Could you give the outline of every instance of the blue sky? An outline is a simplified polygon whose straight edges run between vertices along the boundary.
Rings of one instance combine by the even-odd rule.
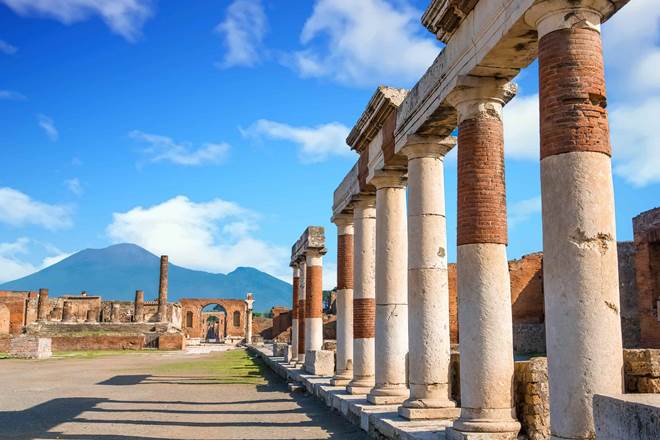
[[[25,275],[80,249],[132,241],[157,254],[167,253],[175,264],[215,272],[229,272],[237,266],[254,266],[288,280],[290,246],[308,224],[325,225],[329,242],[325,276],[326,288],[335,285],[335,228],[330,222],[332,193],[357,158],[343,141],[378,84],[411,88],[442,47],[419,23],[426,0],[209,1],[79,0],[0,0],[0,253],[0,282]],[[618,239],[632,239],[631,217],[658,205],[660,182],[660,143],[654,130],[660,117],[660,12],[652,0],[634,0],[603,27],[613,145]],[[537,70],[534,64],[519,74],[520,94],[505,108],[507,190],[509,215],[510,259],[542,249],[538,148]],[[455,151],[448,156],[446,178],[450,261],[455,260],[456,172]]]

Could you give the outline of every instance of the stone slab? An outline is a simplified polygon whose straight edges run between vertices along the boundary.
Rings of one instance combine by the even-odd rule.
[[[372,430],[376,433],[378,438],[385,437],[385,438],[407,440],[428,440],[432,439],[437,440],[443,436],[444,430],[453,423],[449,420],[433,420],[435,421],[426,420],[408,421],[397,415],[375,417],[370,420],[372,426]]]
[[[399,415],[405,419],[410,420],[431,420],[435,419],[450,420],[454,420],[460,416],[460,408],[455,407],[441,408],[411,408],[400,406],[398,411]]]
[[[459,431],[452,428],[447,428],[445,432],[446,438],[448,440],[517,440],[517,433],[498,433],[476,432],[469,432]]]
[[[367,400],[374,405],[389,405],[400,404],[404,402],[407,398],[407,396],[375,396],[371,394],[367,396]]]
[[[597,440],[616,440],[620,439],[633,440],[640,440],[657,439],[660,432],[660,394],[623,394],[619,395],[594,395],[593,408]]]
[[[335,355],[333,351],[323,350],[306,351],[305,362],[305,371],[312,375],[327,376],[331,376],[334,374],[335,362]]]
[[[27,359],[46,359],[52,357],[51,342],[51,338],[47,338],[25,335],[21,335],[10,339],[9,355],[14,358]]]

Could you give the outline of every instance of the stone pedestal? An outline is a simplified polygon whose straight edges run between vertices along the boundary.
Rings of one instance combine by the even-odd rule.
[[[351,394],[366,394],[375,386],[375,260],[376,220],[375,197],[371,195],[363,195],[354,205],[354,282],[353,315],[353,378],[347,387],[347,391]]]
[[[334,359],[336,354],[332,351],[324,350],[311,350],[306,353],[305,358],[305,371],[311,374],[319,376],[331,376],[334,374],[335,364]]]
[[[375,360],[375,385],[366,398],[370,403],[379,405],[401,403],[408,397],[406,369],[406,358],[408,350],[407,263],[406,197],[405,182],[402,171],[380,171],[370,182],[377,187],[376,204],[377,217],[376,226],[376,315]]]
[[[403,151],[408,157],[408,273],[409,347],[409,380],[410,396],[399,409],[399,415],[408,419],[456,418],[460,412],[450,397],[449,378],[450,352],[449,317],[449,293],[447,268],[446,229],[444,194],[444,156],[456,143],[455,137],[437,138],[415,136],[410,138]]]
[[[46,359],[52,357],[51,344],[51,338],[43,338],[34,336],[20,335],[10,339],[10,345],[9,354],[11,357],[25,359]]]
[[[284,343],[279,343],[277,342],[272,344],[272,352],[274,357],[284,357],[285,355],[285,351],[288,347],[288,344]]]
[[[592,394],[617,394],[623,392],[622,364],[622,342],[615,218],[604,68],[602,56],[600,26],[601,19],[612,5],[608,0],[581,2],[555,0],[540,2],[525,15],[526,21],[537,29],[539,36],[540,136],[541,180],[544,256],[543,262],[547,352],[550,394],[551,432],[554,437],[565,439],[591,438],[595,435],[592,408]]]

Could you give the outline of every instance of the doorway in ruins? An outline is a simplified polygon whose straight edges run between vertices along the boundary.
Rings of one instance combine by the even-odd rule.
[[[227,311],[221,304],[208,304],[201,309],[201,315],[199,321],[202,325],[202,330],[201,339],[209,343],[220,343],[224,342],[226,334]]]

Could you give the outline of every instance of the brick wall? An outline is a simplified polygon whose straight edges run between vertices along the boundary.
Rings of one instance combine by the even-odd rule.
[[[660,298],[660,207],[640,214],[633,219],[634,239],[636,251],[635,259],[636,281],[639,298],[640,344],[641,348],[660,348],[660,313],[658,309],[658,302]]]
[[[69,351],[92,350],[140,350],[144,348],[145,342],[145,335],[92,335],[88,336],[52,336],[52,351]]]

